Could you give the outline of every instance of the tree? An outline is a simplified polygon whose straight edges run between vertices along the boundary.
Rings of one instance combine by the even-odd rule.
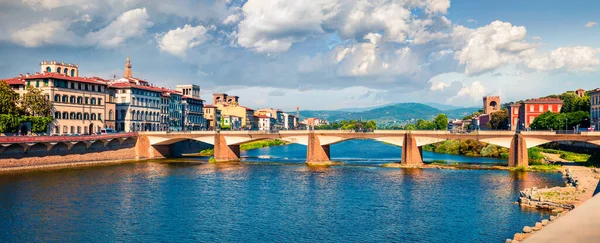
[[[52,103],[47,99],[44,96],[41,89],[36,88],[32,86],[27,86],[26,88],[27,92],[21,98],[20,103],[24,110],[26,112],[30,115],[35,116],[50,116],[52,111]]]
[[[18,94],[14,91],[13,91],[8,83],[4,81],[0,81],[0,114],[9,114],[16,115],[19,113],[19,109],[16,103],[17,103],[18,99]]]
[[[489,129],[497,130],[500,129],[507,129],[508,123],[508,112],[505,108],[501,110],[496,112],[491,113],[490,121],[486,124]]]
[[[435,128],[438,130],[447,130],[448,126],[448,119],[446,115],[442,113],[443,114],[439,114],[434,118]]]

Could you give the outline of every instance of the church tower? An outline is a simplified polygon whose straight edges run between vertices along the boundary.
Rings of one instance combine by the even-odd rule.
[[[130,58],[131,57],[127,56],[125,67],[124,76],[126,78],[131,78],[132,76],[132,72],[131,70],[132,66],[130,62]]]

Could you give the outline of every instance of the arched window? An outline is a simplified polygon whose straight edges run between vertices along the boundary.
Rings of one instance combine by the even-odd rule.
[[[80,120],[82,119],[82,113],[77,113],[77,118],[75,119]]]
[[[77,104],[82,104],[82,100],[83,100],[81,96],[79,97],[77,97]]]
[[[76,127],[72,126],[70,127],[70,131],[72,134],[75,133],[75,128]]]
[[[70,99],[70,103],[73,103],[74,104],[76,100],[75,96],[71,96]]]
[[[91,104],[94,105],[96,104],[96,99],[95,98],[91,98]]]
[[[62,101],[63,103],[67,103],[69,98],[67,95],[63,95],[62,97]]]
[[[69,116],[67,112],[63,112],[62,115],[62,119],[69,119]],[[63,131],[65,130],[64,128]]]
[[[91,115],[91,120],[96,120],[96,115],[97,114],[93,113]]]
[[[81,126],[77,126],[77,133],[80,134],[81,134]]]
[[[56,94],[54,98],[55,103],[56,102],[60,102],[60,95]]]
[[[68,74],[68,70],[66,67],[64,70],[64,74],[67,75]]]
[[[70,76],[74,77],[75,75],[75,70],[73,69],[71,69],[71,75]]]
[[[57,73],[61,73],[61,68],[59,66],[57,69]]]
[[[109,110],[108,120],[113,120],[113,111],[111,110]]]
[[[51,72],[51,67],[47,67],[46,70],[46,72]]]
[[[102,114],[100,113],[98,113],[97,117],[99,121],[102,121]]]
[[[55,132],[53,133],[58,134],[60,133],[60,127],[58,126],[56,127],[55,128]]]
[[[61,113],[59,112],[55,112],[55,119],[61,119]]]
[[[89,120],[90,116],[89,117],[89,113],[84,113],[83,117],[85,121],[86,120]]]

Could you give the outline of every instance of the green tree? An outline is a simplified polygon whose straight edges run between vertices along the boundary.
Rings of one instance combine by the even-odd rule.
[[[27,91],[21,98],[20,104],[26,113],[33,116],[50,116],[52,111],[52,103],[47,99],[44,96],[41,89],[36,88],[32,86],[27,86],[26,89]]]
[[[17,93],[11,89],[10,85],[4,81],[0,81],[0,114],[10,114],[15,115],[19,113],[19,109],[17,105],[18,97],[19,97]]]
[[[439,114],[434,118],[435,128],[438,130],[447,130],[448,126],[448,119],[446,115],[442,113],[443,114]]]
[[[495,112],[491,114],[490,121],[486,124],[489,129],[497,130],[500,129],[507,129],[508,123],[508,112],[506,109],[502,109],[502,110]]]

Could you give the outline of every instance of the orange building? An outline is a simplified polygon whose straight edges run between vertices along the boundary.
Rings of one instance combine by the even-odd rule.
[[[510,105],[509,110],[510,127],[512,131],[513,130],[529,128],[531,124],[539,115],[548,111],[556,113],[559,113],[563,105],[563,101],[558,98],[538,98]]]

